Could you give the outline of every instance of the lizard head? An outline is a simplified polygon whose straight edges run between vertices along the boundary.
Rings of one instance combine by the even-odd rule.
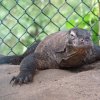
[[[75,47],[89,47],[93,46],[93,42],[92,41],[90,32],[84,29],[74,28],[70,30],[69,29],[68,40],[68,45]]]

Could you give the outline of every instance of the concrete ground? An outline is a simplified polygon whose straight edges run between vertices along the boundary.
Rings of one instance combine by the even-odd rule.
[[[72,71],[56,69],[51,69],[37,72],[37,73],[34,78],[34,80],[32,83],[23,85],[21,86],[17,85],[12,87],[11,83],[10,85],[9,83],[11,79],[13,76],[18,74],[19,70],[19,66],[11,65],[0,65],[0,100],[100,100],[100,66],[100,62],[97,62],[97,63],[87,66],[86,65],[83,69],[77,70],[72,70]],[[88,67],[93,68],[95,69],[93,69],[87,70]],[[85,71],[82,71],[83,70]]]

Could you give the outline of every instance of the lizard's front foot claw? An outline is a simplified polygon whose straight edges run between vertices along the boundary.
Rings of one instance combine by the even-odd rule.
[[[18,76],[14,76],[11,80],[10,83],[14,82],[13,83],[13,85],[17,85],[20,84],[18,85],[26,84],[30,82],[32,82],[33,78],[33,75],[29,72],[24,72],[20,73]]]

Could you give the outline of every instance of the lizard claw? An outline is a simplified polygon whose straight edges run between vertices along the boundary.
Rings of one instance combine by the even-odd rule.
[[[32,82],[33,79],[33,75],[30,72],[23,72],[23,73],[21,73],[18,76],[15,76],[11,79],[10,84],[12,83],[12,87],[13,85],[20,85],[21,86],[22,84],[27,84],[27,83]],[[12,82],[13,82],[13,83]]]

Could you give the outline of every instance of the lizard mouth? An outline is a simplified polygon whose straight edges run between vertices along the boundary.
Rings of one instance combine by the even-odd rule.
[[[82,49],[94,47],[93,46],[92,44],[88,44],[84,45],[85,44],[80,45],[76,45],[68,44],[68,46],[73,47],[79,49],[77,48],[81,49],[84,48]]]
[[[80,45],[76,46],[73,47],[77,48],[91,48],[93,46],[91,45]]]

